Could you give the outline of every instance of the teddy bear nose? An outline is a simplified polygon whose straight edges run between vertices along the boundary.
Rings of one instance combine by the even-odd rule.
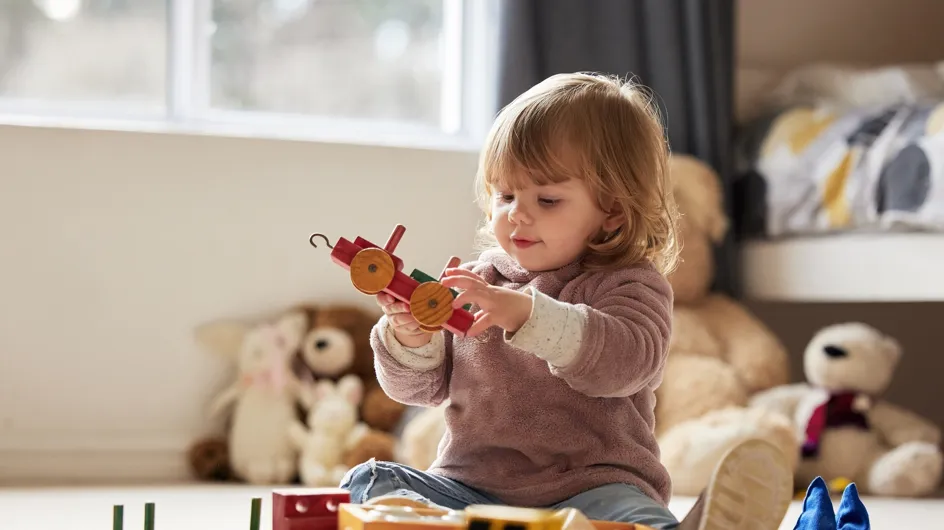
[[[328,345],[329,344],[327,340],[323,339],[319,339],[315,344],[316,348],[320,350],[325,349]]]
[[[841,358],[847,356],[847,352],[842,348],[837,346],[832,345],[828,345],[824,347],[824,352],[828,357],[833,358]]]

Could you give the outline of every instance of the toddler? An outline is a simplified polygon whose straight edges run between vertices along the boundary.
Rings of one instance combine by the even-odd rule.
[[[668,150],[661,124],[647,94],[638,87],[605,75],[572,74],[549,77],[500,111],[481,153],[477,184],[486,221],[480,233],[486,246],[477,260],[447,270],[442,283],[459,291],[454,307],[472,304],[476,320],[464,339],[445,331],[429,333],[420,329],[406,305],[382,293],[377,298],[385,313],[371,333],[378,379],[390,397],[406,404],[430,407],[449,401],[444,413],[447,427],[434,464],[424,472],[394,463],[370,461],[352,469],[341,484],[358,503],[389,497],[455,509],[478,503],[579,510],[592,519],[639,523],[655,528],[777,528],[790,502],[792,477],[783,457],[767,444],[750,441],[728,453],[711,484],[681,525],[667,508],[672,488],[654,434],[654,391],[661,382],[671,332],[673,292],[666,278],[678,260],[677,215],[667,172]]]

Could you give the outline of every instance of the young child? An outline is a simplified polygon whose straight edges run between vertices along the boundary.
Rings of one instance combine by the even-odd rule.
[[[714,480],[681,525],[667,508],[672,487],[654,436],[654,390],[661,384],[671,329],[673,292],[666,278],[678,259],[677,215],[667,172],[668,149],[661,124],[646,93],[638,87],[603,75],[554,75],[523,94],[500,112],[482,151],[477,182],[486,222],[481,233],[487,245],[477,260],[447,271],[442,283],[459,291],[454,307],[472,303],[476,321],[464,339],[447,332],[428,333],[420,329],[405,305],[382,293],[377,298],[385,313],[371,334],[379,383],[394,400],[427,408],[446,402],[446,430],[435,462],[426,473],[394,463],[370,461],[351,470],[340,485],[351,492],[354,503],[388,496],[460,510],[473,503],[578,509],[591,519],[640,523],[655,528],[777,529],[791,499],[792,476],[784,458],[771,445],[752,441],[732,450],[717,469]]]

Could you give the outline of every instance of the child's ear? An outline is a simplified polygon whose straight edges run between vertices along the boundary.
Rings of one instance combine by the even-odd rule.
[[[624,225],[626,220],[625,214],[619,210],[608,214],[603,224],[603,230],[607,233],[612,233]]]

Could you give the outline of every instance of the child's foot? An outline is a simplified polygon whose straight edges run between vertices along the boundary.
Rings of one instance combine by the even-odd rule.
[[[763,440],[747,440],[728,451],[714,471],[708,486],[699,497],[692,509],[679,526],[679,530],[778,530],[791,501],[793,482],[793,471],[786,456],[775,446]]]

